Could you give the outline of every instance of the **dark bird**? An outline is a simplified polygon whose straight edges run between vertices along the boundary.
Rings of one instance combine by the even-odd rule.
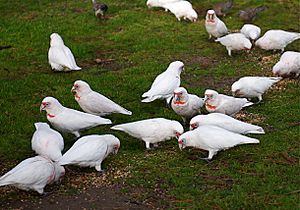
[[[106,4],[102,3],[97,3],[96,0],[92,0],[93,4],[93,7],[95,14],[96,17],[101,18],[103,17],[105,12],[108,10],[108,6]]]
[[[257,14],[258,13],[263,11],[268,8],[265,6],[259,6],[255,8],[248,8],[244,10],[240,10],[239,13],[240,18],[245,22],[249,23],[253,21],[255,18]]]
[[[226,15],[233,6],[233,0],[230,0],[226,2],[221,2],[214,5],[213,8],[215,12],[218,15],[216,16],[221,16],[225,17]]]

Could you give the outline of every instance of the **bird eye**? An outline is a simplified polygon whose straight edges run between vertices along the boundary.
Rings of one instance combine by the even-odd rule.
[[[46,106],[49,106],[50,103],[46,103]]]

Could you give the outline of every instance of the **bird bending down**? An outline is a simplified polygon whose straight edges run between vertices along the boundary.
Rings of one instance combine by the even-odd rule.
[[[103,116],[109,115],[113,113],[118,113],[127,115],[131,115],[132,113],[114,102],[108,98],[101,94],[92,90],[89,85],[89,84],[83,81],[79,80],[78,80],[76,81],[75,81],[71,90],[74,95],[75,99],[83,110],[86,112],[94,115]]]
[[[50,123],[57,129],[62,132],[71,133],[77,137],[81,137],[79,131],[82,130],[105,124],[111,124],[112,122],[108,119],[82,112],[72,109],[67,108],[61,105],[58,100],[52,97],[45,97],[42,102],[40,108],[41,111],[44,110],[47,112],[47,118]]]
[[[222,128],[210,125],[203,125],[194,130],[186,132],[179,137],[178,141],[180,150],[186,147],[193,147],[205,150],[209,152],[208,157],[203,159],[207,160],[211,160],[220,150],[225,150],[238,145],[245,144],[258,144],[259,140],[231,132]]]
[[[187,1],[177,1],[179,2],[169,3],[164,5],[164,8],[174,14],[178,21],[182,21],[181,20],[182,17],[185,21],[187,19],[191,21],[192,22],[196,22],[198,17],[198,15],[196,11],[193,8],[191,3]]]
[[[262,99],[262,95],[275,83],[281,80],[283,78],[279,77],[261,77],[249,76],[247,77],[243,77],[241,78],[237,81],[232,84],[231,89],[233,96],[238,97],[253,98],[257,97],[259,101],[259,103]]]
[[[289,74],[294,73],[297,78],[300,74],[300,53],[298,52],[291,51],[287,51],[285,52],[284,52],[280,58],[280,59],[273,67],[272,71],[274,75],[283,76],[285,77],[291,75]]]
[[[75,59],[70,49],[66,46],[64,44],[63,40],[60,35],[56,33],[52,33],[50,36],[50,47],[48,53],[48,59],[52,69],[58,71],[67,71],[76,70],[80,70],[82,69],[76,65]]]
[[[116,130],[122,131],[136,138],[141,139],[145,142],[146,146],[146,149],[150,149],[150,144],[154,144],[154,146],[157,146],[157,143],[163,141],[168,140],[173,137],[179,137],[184,131],[183,127],[182,126],[179,122],[162,118],[155,118],[151,119],[148,119],[134,122],[117,125],[111,127],[111,129]]]

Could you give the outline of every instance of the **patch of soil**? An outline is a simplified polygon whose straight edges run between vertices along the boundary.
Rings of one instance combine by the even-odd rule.
[[[258,114],[250,113],[243,110],[239,112],[240,113],[235,114],[235,118],[241,121],[253,124],[261,123],[265,121],[265,116]]]
[[[202,68],[209,68],[215,65],[216,63],[217,65],[217,60],[213,60],[213,59],[208,57],[200,56],[196,55],[198,56],[194,56],[190,58],[186,59],[186,64],[187,66],[192,65],[196,65],[196,64],[200,66]]]

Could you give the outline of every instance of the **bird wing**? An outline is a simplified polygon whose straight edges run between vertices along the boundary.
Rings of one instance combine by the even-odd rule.
[[[48,54],[50,64],[51,63],[53,63],[58,64],[69,69],[73,69],[73,64],[69,57],[69,56],[66,52],[63,47],[59,46],[52,46],[54,47],[50,47]]]
[[[68,59],[68,60],[71,65],[71,69],[79,69],[81,68],[77,66],[74,56],[70,49],[66,46],[63,46],[63,49]]]

